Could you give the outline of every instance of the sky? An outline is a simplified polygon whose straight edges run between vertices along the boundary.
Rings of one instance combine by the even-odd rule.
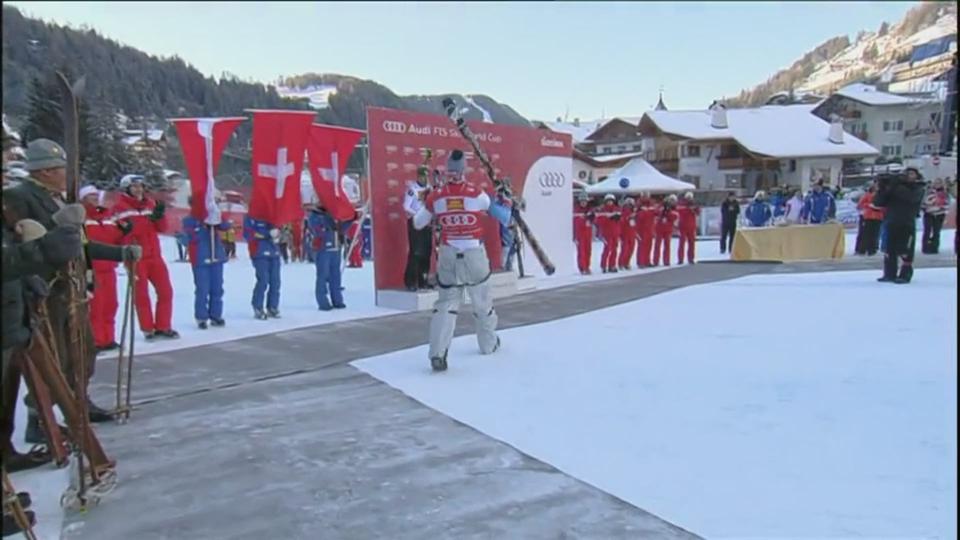
[[[673,109],[704,109],[715,99],[732,96],[763,81],[830,37],[878,29],[883,21],[896,22],[917,2],[510,2],[425,3],[209,2],[4,2],[18,7],[27,15],[75,27],[86,25],[111,38],[157,56],[177,55],[208,76],[229,72],[243,78],[273,84],[279,77],[309,72],[344,74],[377,81],[398,94],[484,94],[509,105],[527,118],[545,120],[640,115],[655,104],[661,86],[666,104]]]

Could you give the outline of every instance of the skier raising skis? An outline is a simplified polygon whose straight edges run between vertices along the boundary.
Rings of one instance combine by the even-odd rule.
[[[424,204],[419,205],[413,219],[415,229],[424,229],[435,219],[442,228],[437,266],[437,278],[440,291],[433,312],[429,333],[429,357],[433,371],[447,370],[447,353],[454,334],[458,310],[463,298],[464,288],[470,296],[476,324],[477,338],[482,354],[491,354],[499,348],[500,342],[496,329],[498,319],[493,307],[488,280],[491,274],[490,263],[482,240],[484,232],[482,220],[484,214],[489,214],[502,224],[509,223],[511,208],[505,198],[494,201],[482,190],[464,180],[465,159],[462,151],[454,150],[447,161],[445,185],[428,196]]]

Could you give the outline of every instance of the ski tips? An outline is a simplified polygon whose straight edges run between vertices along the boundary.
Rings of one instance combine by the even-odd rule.
[[[452,117],[455,115],[456,107],[454,100],[448,97],[442,100],[442,104],[448,116]]]

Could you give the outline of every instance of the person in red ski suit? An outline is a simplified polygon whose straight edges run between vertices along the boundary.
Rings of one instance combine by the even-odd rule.
[[[589,200],[586,198],[581,198],[578,202],[577,206],[574,210],[574,238],[577,248],[577,261],[578,269],[582,275],[589,275],[591,272],[590,268],[591,264],[592,249],[592,245],[594,233],[593,228],[594,215],[589,205]]]
[[[167,267],[162,257],[159,234],[166,230],[165,205],[162,201],[155,201],[145,196],[144,176],[126,174],[121,181],[122,194],[114,209],[115,220],[128,222],[132,228],[131,232],[124,237],[123,243],[140,245],[143,251],[142,258],[136,268],[135,299],[139,325],[147,340],[152,340],[157,337],[178,338],[179,334],[172,328],[172,309],[173,291]],[[155,314],[151,304],[149,294],[149,284],[153,285],[157,298]]]
[[[362,237],[357,239],[353,248],[348,255],[348,267],[353,268],[361,268],[363,263],[362,252],[363,242]],[[349,250],[350,243],[354,242],[354,238],[362,234],[361,225],[358,219],[354,219],[347,231],[347,245]]]
[[[636,259],[638,268],[642,268],[651,266],[651,251],[653,246],[655,234],[655,220],[657,213],[657,206],[648,193],[643,193],[641,197],[636,215],[636,230],[638,239],[637,246],[637,257]]]
[[[679,264],[684,264],[685,246],[686,250],[687,259],[690,264],[695,264],[695,247],[697,227],[697,219],[700,214],[700,207],[694,203],[694,194],[688,191],[678,206],[677,211],[679,218],[679,235],[678,258]]]
[[[600,235],[604,243],[604,247],[601,258],[601,267],[603,273],[616,273],[618,260],[617,255],[618,246],[620,238],[620,210],[616,203],[616,199],[614,195],[610,194],[605,197],[603,206],[596,220]]]
[[[93,288],[93,294],[90,303],[90,315],[95,347],[98,352],[114,350],[120,347],[115,340],[115,319],[118,306],[116,273],[117,261],[91,260],[94,280],[90,284]],[[131,231],[128,223],[119,224],[113,219],[112,212],[100,204],[101,192],[94,186],[88,185],[81,188],[79,194],[82,203],[86,210],[85,231],[88,240],[110,245],[120,245],[123,237]]]
[[[665,266],[670,266],[670,251],[671,241],[675,225],[678,219],[678,215],[675,209],[677,199],[675,195],[670,195],[665,200],[656,217],[655,228],[656,237],[653,255],[653,266],[658,266],[662,257]]]
[[[636,245],[636,215],[634,199],[627,197],[623,202],[620,224],[620,244],[619,269],[626,271],[631,269],[631,262]]]

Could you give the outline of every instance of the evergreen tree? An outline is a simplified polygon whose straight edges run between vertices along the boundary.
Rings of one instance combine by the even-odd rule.
[[[83,170],[86,177],[103,189],[113,187],[122,176],[131,171],[135,164],[134,156],[123,142],[123,134],[118,124],[117,117],[118,112],[107,104],[101,103],[94,106],[90,119],[90,129],[88,141],[87,155],[83,165]]]
[[[28,109],[27,116],[23,130],[24,143],[39,138],[47,138],[62,144],[64,137],[62,118],[58,89],[49,82],[45,82],[37,77],[32,79],[28,96]]]

